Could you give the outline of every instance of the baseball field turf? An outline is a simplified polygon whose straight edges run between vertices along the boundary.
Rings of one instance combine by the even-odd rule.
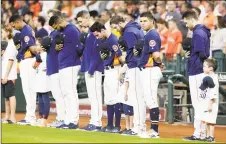
[[[142,139],[138,137],[132,136],[124,136],[117,134],[106,133],[98,132],[89,132],[77,130],[69,130],[50,128],[45,128],[29,126],[14,125],[6,124],[2,124],[2,143],[92,143],[145,143],[191,143],[178,139],[161,138],[159,139]],[[196,143],[199,141],[195,141]]]

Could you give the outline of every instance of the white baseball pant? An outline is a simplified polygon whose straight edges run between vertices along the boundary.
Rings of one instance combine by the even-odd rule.
[[[20,74],[22,85],[22,87],[26,102],[26,113],[25,120],[28,121],[34,121],[36,118],[35,112],[36,108],[36,100],[37,96],[35,91],[34,90],[33,86],[34,84],[34,80],[36,72],[36,71],[37,70],[33,69],[33,65],[35,61],[35,59],[33,58],[29,58],[22,60],[20,63]]]
[[[121,101],[120,100],[118,96],[117,95],[119,91],[119,72],[120,66],[115,66],[113,69],[105,70],[104,87],[104,101],[106,105],[112,105],[117,103]]]
[[[133,131],[139,134],[139,133],[145,129],[146,129],[145,120],[146,122],[146,107],[144,103],[144,98],[142,94],[141,87],[140,76],[140,72],[139,68],[132,68],[127,70],[127,74],[129,81],[128,95],[128,99],[131,99],[133,107],[134,113],[134,117],[133,121],[134,125]]]
[[[201,85],[204,74],[202,73],[203,74],[192,75],[194,76],[189,76],[189,81],[190,93],[193,107],[194,107],[195,114],[194,119],[194,126],[195,130],[193,135],[199,138],[200,136],[201,138],[201,129],[202,125],[201,120],[202,120],[201,115],[202,117],[202,111],[200,111],[200,105],[199,101],[200,103],[199,96],[201,91],[199,89],[200,85]]]
[[[65,68],[61,70],[59,70],[60,84],[61,90],[62,90],[65,107],[66,114],[65,115],[65,124],[74,123],[74,124],[78,124],[79,118],[79,105],[77,89],[77,78],[80,67],[80,65],[78,66],[74,66]]]
[[[56,120],[65,120],[66,111],[65,110],[65,104],[63,94],[61,89],[63,89],[60,86],[60,80],[59,73],[55,73],[55,74],[50,75],[51,89],[52,94],[54,99],[55,99],[56,107],[56,111],[57,115]]]
[[[91,78],[88,73],[87,71],[85,74],[85,78],[86,84],[89,100],[91,104],[91,115],[90,124],[92,124],[96,126],[102,126],[102,120],[101,122],[102,114],[102,84],[101,86],[102,78],[102,73],[98,71],[95,71],[93,76]]]

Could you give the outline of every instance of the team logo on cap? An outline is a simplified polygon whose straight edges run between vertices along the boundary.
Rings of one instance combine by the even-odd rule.
[[[26,43],[30,40],[29,36],[25,36],[24,39],[24,40]]]
[[[153,40],[151,40],[150,39],[149,44],[150,47],[154,47],[156,44],[157,43]]]
[[[116,45],[113,45],[112,48],[115,52],[116,51],[120,48]]]

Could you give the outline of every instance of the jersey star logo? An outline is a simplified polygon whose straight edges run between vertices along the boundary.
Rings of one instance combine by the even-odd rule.
[[[24,39],[25,43],[26,43],[30,40],[29,36],[25,36]]]
[[[117,45],[113,45],[112,48],[115,52],[119,49]]]
[[[152,47],[154,47],[156,44],[155,40],[150,40],[149,42],[149,46]]]

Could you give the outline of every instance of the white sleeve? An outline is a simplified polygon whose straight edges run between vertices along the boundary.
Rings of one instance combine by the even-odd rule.
[[[7,48],[8,53],[7,51],[8,55],[8,59],[16,60],[16,57],[18,52],[14,44],[10,44]]]

